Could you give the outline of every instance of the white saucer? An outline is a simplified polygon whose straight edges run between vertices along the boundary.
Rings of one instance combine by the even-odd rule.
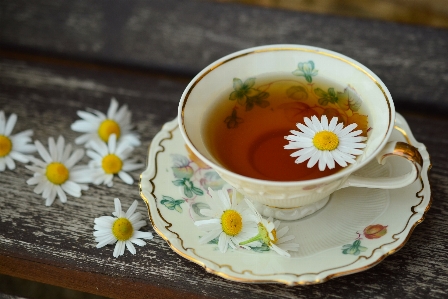
[[[140,193],[148,208],[151,222],[157,233],[166,240],[173,250],[182,256],[204,267],[207,271],[230,280],[255,283],[273,282],[294,285],[321,283],[332,278],[365,270],[381,262],[384,258],[400,249],[408,240],[415,226],[422,222],[432,200],[427,173],[431,167],[429,155],[424,145],[416,141],[403,117],[397,113],[396,126],[390,139],[408,142],[419,149],[424,161],[421,178],[408,187],[392,190],[357,188],[342,189],[332,194],[329,201],[320,211],[296,221],[283,221],[282,225],[290,226],[290,233],[295,235],[294,243],[300,243],[299,252],[292,252],[291,258],[283,257],[266,248],[254,248],[250,251],[246,250],[228,250],[225,254],[219,251],[216,244],[198,244],[201,233],[193,224],[194,220],[205,219],[199,214],[199,210],[207,205],[208,196],[206,192],[208,186],[220,187],[223,183],[213,170],[198,167],[199,164],[190,158],[178,128],[177,120],[166,123],[152,141],[149,152],[147,169],[140,176]],[[391,158],[388,165],[380,166],[373,162],[361,170],[358,174],[369,173],[369,176],[393,176],[405,173],[409,163],[400,159]]]

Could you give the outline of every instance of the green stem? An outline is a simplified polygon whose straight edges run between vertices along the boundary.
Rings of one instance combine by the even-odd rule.
[[[259,232],[259,234],[245,241],[239,243],[239,245],[245,245],[255,241],[261,240],[262,238],[260,234]]]

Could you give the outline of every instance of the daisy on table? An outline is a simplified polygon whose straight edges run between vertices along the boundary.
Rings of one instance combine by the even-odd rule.
[[[87,154],[92,160],[88,163],[91,170],[92,182],[97,185],[104,184],[109,187],[113,186],[113,179],[114,175],[118,175],[126,184],[133,184],[134,180],[127,172],[135,170],[143,167],[143,163],[136,163],[136,159],[128,159],[134,148],[125,139],[117,143],[117,138],[115,134],[110,134],[107,144],[101,141],[95,140],[90,143],[91,149],[87,150]]]
[[[11,134],[17,121],[17,115],[13,113],[7,120],[3,111],[0,111],[0,172],[4,171],[6,167],[11,170],[14,170],[16,166],[14,160],[24,163],[29,163],[29,157],[27,154],[35,153],[36,149],[35,145],[30,143],[33,132],[32,130],[28,130],[12,135]]]
[[[212,219],[195,221],[195,225],[206,234],[200,238],[199,243],[204,244],[218,237],[218,247],[221,252],[225,253],[229,246],[234,249],[240,247],[240,242],[248,239],[258,233],[257,222],[257,218],[246,205],[244,201],[238,203],[236,190],[232,189],[232,199],[230,199],[227,189],[225,187],[221,190],[215,191],[209,188],[209,193],[213,197],[207,202],[210,206],[210,209],[201,209],[200,213]],[[249,242],[245,245],[257,246],[260,242]]]
[[[143,247],[147,243],[140,239],[152,239],[153,237],[152,233],[138,231],[144,226],[146,226],[146,221],[142,220],[142,216],[139,212],[135,212],[138,204],[135,200],[126,213],[121,208],[121,203],[119,199],[115,197],[114,201],[115,207],[115,212],[111,213],[116,217],[106,216],[102,216],[94,220],[95,225],[94,227],[95,231],[93,234],[98,245],[95,247],[100,248],[106,245],[116,243],[113,254],[114,258],[123,255],[126,247],[132,254],[136,254],[136,250],[133,243]]]
[[[238,244],[245,245],[255,241],[261,242],[268,246],[270,249],[283,256],[290,257],[290,253],[287,251],[299,251],[299,244],[295,243],[287,243],[296,238],[292,235],[286,235],[289,230],[289,226],[285,226],[281,229],[279,229],[280,223],[278,220],[274,221],[272,217],[265,219],[261,216],[252,203],[245,197],[245,200],[250,209],[257,218],[258,228],[258,234],[253,236],[253,237]]]
[[[290,155],[297,158],[294,163],[301,163],[309,159],[307,166],[309,169],[318,163],[319,170],[323,171],[327,167],[331,169],[335,168],[335,162],[344,167],[351,163],[355,163],[355,156],[361,154],[363,148],[367,145],[363,142],[367,139],[360,135],[362,130],[353,131],[357,126],[356,122],[345,127],[341,123],[337,124],[338,118],[334,116],[329,124],[326,115],[322,115],[321,122],[315,115],[310,118],[304,117],[305,125],[299,123],[295,124],[300,131],[291,130],[292,135],[285,136],[285,139],[289,140],[289,144],[284,146],[285,149],[300,149]]]
[[[26,165],[26,168],[34,172],[34,176],[26,181],[28,185],[37,185],[34,189],[34,193],[41,194],[46,201],[45,204],[48,206],[52,205],[57,195],[63,204],[67,201],[66,193],[75,197],[81,197],[81,190],[88,190],[88,186],[82,183],[89,183],[91,180],[89,173],[89,169],[87,165],[81,166],[74,166],[84,157],[84,149],[77,149],[72,154],[72,148],[70,143],[65,146],[65,142],[63,137],[60,135],[56,143],[52,137],[49,138],[49,151],[36,139],[35,144],[37,150],[43,160],[32,157],[30,157],[30,161],[35,165]]]
[[[85,144],[86,147],[90,147],[90,143],[93,141],[100,141],[107,142],[111,134],[116,134],[118,141],[127,141],[132,146],[140,146],[139,134],[131,131],[132,127],[131,122],[132,113],[128,110],[127,105],[123,105],[118,110],[118,103],[115,98],[111,98],[111,103],[106,115],[99,111],[88,108],[88,111],[77,111],[78,116],[82,119],[76,121],[70,126],[73,131],[85,133],[75,139],[75,144]]]

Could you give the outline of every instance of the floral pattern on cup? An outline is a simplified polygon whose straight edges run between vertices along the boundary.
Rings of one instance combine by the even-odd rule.
[[[358,236],[355,241],[351,244],[346,244],[342,246],[342,253],[345,254],[355,255],[356,256],[365,251],[369,248],[366,247],[361,245],[362,236],[363,236],[368,239],[376,239],[380,238],[386,234],[387,232],[387,226],[385,226],[380,224],[376,224],[374,225],[370,225],[368,226],[364,229],[362,234],[361,234],[357,232]]]
[[[330,119],[335,116],[346,125],[350,123],[356,122],[363,131],[363,136],[367,136],[368,127],[367,116],[359,113],[363,101],[354,88],[349,83],[342,91],[333,86],[327,87],[320,86],[313,82],[313,77],[319,76],[313,60],[298,63],[297,69],[292,72],[293,75],[305,78],[306,83],[301,82],[299,78],[287,88],[285,96],[292,101],[278,105],[285,109],[285,116],[295,122],[302,122],[304,117],[311,118],[314,114],[319,118],[324,114]],[[244,122],[244,113],[253,110],[257,105],[260,109],[272,106],[270,100],[271,95],[269,91],[272,85],[282,81],[291,81],[290,79],[280,80],[275,79],[271,82],[256,85],[257,77],[250,77],[244,81],[239,78],[233,78],[233,90],[229,95],[228,99],[236,102],[230,113],[224,120],[228,129],[234,129]],[[244,111],[239,111],[239,107],[245,107]]]
[[[180,154],[172,154],[173,163],[171,168],[174,179],[171,183],[175,186],[180,187],[180,198],[174,198],[163,194],[160,203],[168,209],[182,213],[183,209],[182,207],[184,203],[188,204],[189,210],[202,217],[200,210],[209,206],[206,203],[196,202],[196,197],[206,194],[209,187],[215,190],[219,190],[226,184],[216,172],[203,162],[186,146],[188,157]]]
[[[315,66],[313,61],[311,60],[307,62],[300,62],[298,65],[296,70],[292,72],[294,75],[299,76],[304,76],[306,80],[308,83],[312,83],[312,78],[313,76],[317,76],[318,72],[318,70],[315,70]]]

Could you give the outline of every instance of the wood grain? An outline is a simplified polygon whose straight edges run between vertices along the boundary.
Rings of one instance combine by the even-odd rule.
[[[433,167],[430,177],[434,202],[423,223],[417,227],[405,247],[373,268],[363,272],[331,280],[323,284],[294,288],[273,284],[245,284],[228,281],[208,273],[197,265],[178,256],[158,235],[144,247],[138,248],[135,256],[127,252],[118,259],[112,258],[113,246],[96,249],[93,235],[93,218],[112,213],[114,197],[119,197],[125,209],[135,200],[139,200],[139,211],[147,215],[143,202],[139,197],[137,182],[129,186],[116,179],[112,188],[91,185],[81,198],[70,197],[65,205],[57,201],[50,207],[44,207],[44,201],[25,181],[33,174],[20,164],[15,171],[0,172],[0,273],[6,274],[116,298],[171,298],[203,296],[213,298],[305,298],[314,297],[337,298],[395,298],[405,296],[409,298],[443,298],[447,296],[448,243],[446,239],[448,202],[448,158],[446,151],[448,140],[446,136],[447,120],[409,110],[400,111],[407,119],[417,139],[426,144],[432,157]],[[81,65],[64,66],[19,60],[1,59],[0,64],[0,108],[8,114],[17,113],[19,118],[14,133],[33,127],[34,138],[46,144],[48,137],[62,135],[71,143],[79,134],[70,130],[70,124],[77,119],[76,111],[90,107],[105,112],[113,95],[122,104],[127,103],[132,112],[137,132],[141,135],[142,145],[135,150],[134,157],[145,163],[147,147],[162,125],[176,116],[177,103],[186,84],[178,80],[154,76],[143,76],[130,73],[86,68]],[[130,173],[138,181],[139,170]],[[142,230],[154,232],[149,224]]]
[[[98,62],[118,64],[193,76],[208,64],[225,55],[241,49],[260,45],[286,43],[311,45],[325,48],[342,53],[364,64],[379,76],[390,90],[396,102],[428,109],[448,111],[448,60],[446,52],[448,45],[448,30],[404,25],[379,21],[370,21],[351,18],[318,15],[234,4],[202,1],[161,0],[97,1],[80,0],[75,2],[67,0],[58,1],[38,0],[32,2],[24,0],[7,0],[0,2],[0,45],[4,48],[37,52]]]

